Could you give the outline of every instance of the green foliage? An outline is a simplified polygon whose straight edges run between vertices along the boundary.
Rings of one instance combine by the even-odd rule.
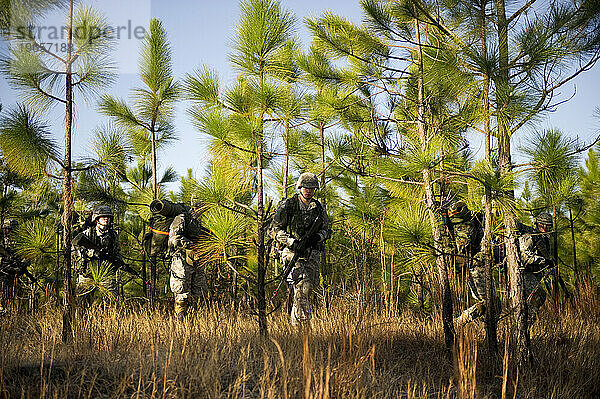
[[[45,176],[52,171],[51,161],[58,161],[58,150],[55,141],[51,138],[46,126],[38,114],[22,106],[11,111],[0,120],[0,149],[7,163],[11,170],[23,176],[35,178]]]
[[[233,52],[230,58],[231,63],[243,74],[252,76],[280,75],[281,73],[278,51],[284,48],[286,41],[292,32],[295,19],[289,11],[282,10],[279,2],[271,0],[251,0],[240,3],[240,20],[237,26],[237,33],[233,42]]]

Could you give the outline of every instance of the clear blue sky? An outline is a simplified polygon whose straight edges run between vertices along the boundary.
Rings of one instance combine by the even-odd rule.
[[[235,79],[227,59],[239,14],[239,4],[237,0],[206,1],[202,0],[157,1],[143,0],[85,0],[84,3],[103,12],[111,25],[122,26],[114,59],[119,65],[118,81],[106,92],[126,98],[139,81],[136,73],[140,40],[136,39],[133,30],[138,26],[147,26],[149,18],[159,18],[164,24],[173,48],[173,60],[176,77],[181,77],[204,63],[218,69],[223,87]],[[537,126],[543,128],[556,127],[573,136],[585,141],[595,136],[600,128],[600,120],[593,118],[594,110],[599,104],[597,95],[600,91],[600,66],[582,75],[560,91],[563,99],[576,92],[575,97],[539,122]],[[159,157],[161,167],[172,165],[178,173],[183,174],[191,167],[196,175],[201,175],[206,167],[206,140],[191,125],[185,110],[187,103],[181,102],[177,108],[176,127],[180,140],[164,151]],[[308,46],[310,38],[303,22],[305,16],[319,16],[323,11],[328,10],[357,22],[361,20],[358,0],[283,0],[282,4],[297,16],[297,32],[304,46]],[[74,147],[74,157],[89,155],[89,141],[94,128],[109,121],[97,113],[95,101],[87,103],[78,100],[75,128]],[[5,110],[14,106],[17,100],[16,95],[8,86],[4,77],[0,77],[0,98]],[[56,139],[61,143],[64,132],[63,118],[58,111],[51,121]],[[48,26],[60,26],[60,18],[56,16],[43,22]],[[522,134],[516,138],[517,146],[527,134]],[[2,42],[0,49],[5,50],[6,46]]]

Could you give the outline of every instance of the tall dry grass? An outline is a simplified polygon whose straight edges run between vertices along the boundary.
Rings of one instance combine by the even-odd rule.
[[[507,350],[503,370],[501,358],[495,366],[486,354],[482,325],[471,325],[459,341],[453,360],[445,354],[441,322],[423,320],[408,313],[381,312],[349,301],[339,300],[326,309],[318,309],[309,329],[301,329],[292,327],[284,314],[274,314],[270,320],[269,337],[259,337],[254,319],[223,309],[202,310],[185,322],[179,323],[163,312],[126,309],[95,309],[77,320],[73,344],[61,344],[60,311],[45,310],[32,315],[20,314],[0,320],[0,397],[47,398],[77,397],[162,398],[439,398],[469,397],[566,398],[591,398],[599,396],[600,323],[593,317],[582,318],[580,314],[570,309],[557,316],[542,313],[540,322],[534,327],[532,340],[536,361],[532,367],[517,372]],[[500,329],[501,343],[505,342],[508,326],[504,323]]]

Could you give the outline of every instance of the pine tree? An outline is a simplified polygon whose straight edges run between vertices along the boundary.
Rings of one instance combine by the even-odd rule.
[[[53,52],[39,43],[34,34],[25,34],[21,31],[14,32],[9,30],[8,35],[11,41],[8,59],[4,60],[2,69],[7,75],[10,83],[22,92],[22,99],[26,105],[39,110],[45,110],[59,104],[65,107],[64,159],[60,160],[53,156],[54,161],[59,164],[63,174],[62,196],[64,208],[62,220],[63,230],[63,259],[64,281],[63,328],[62,340],[66,342],[72,339],[72,323],[73,291],[71,279],[71,250],[74,194],[73,189],[72,137],[75,96],[80,93],[83,98],[93,95],[113,81],[114,75],[108,53],[111,49],[111,38],[104,34],[107,26],[104,18],[89,8],[79,8],[74,12],[73,0],[68,0],[66,10],[67,39],[64,44],[65,54]],[[39,161],[47,160],[50,153],[46,153]],[[41,137],[35,134],[28,138]]]

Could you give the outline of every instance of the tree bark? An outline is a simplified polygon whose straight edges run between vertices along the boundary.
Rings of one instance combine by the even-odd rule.
[[[266,275],[265,254],[265,234],[264,211],[264,192],[262,171],[263,167],[262,157],[263,153],[262,131],[259,135],[255,135],[257,163],[257,253],[257,293],[258,321],[260,334],[264,336],[268,334],[267,326],[266,307],[265,284]]]
[[[257,182],[257,236],[256,240],[257,250],[257,299],[258,321],[260,334],[264,336],[268,334],[267,324],[265,282],[266,278],[265,249],[265,236],[266,230],[265,226],[264,193],[263,170],[263,132],[264,126],[263,122],[264,116],[264,111],[259,114],[260,126],[260,131],[253,131],[256,152]],[[263,76],[261,70],[260,81],[260,86],[262,89],[264,82]]]
[[[509,280],[509,297],[515,326],[517,359],[520,365],[525,365],[530,359],[529,334],[527,324],[527,306],[524,294],[523,279],[517,241],[518,232],[515,215],[507,210],[503,217],[505,233],[504,243],[506,248],[507,264]],[[512,170],[510,139],[511,134],[508,121],[502,117],[504,110],[509,104],[509,67],[508,44],[508,26],[505,7],[505,0],[496,0],[498,39],[499,70],[496,79],[496,110],[497,114],[499,163],[500,173],[504,176],[509,175]],[[514,191],[510,190],[507,194],[510,199],[514,199]]]
[[[65,135],[64,178],[63,187],[63,206],[64,206],[62,218],[63,230],[63,275],[64,279],[63,294],[63,309],[62,316],[63,320],[62,333],[62,341],[66,343],[72,341],[73,337],[73,290],[71,278],[72,261],[71,254],[72,230],[72,223],[73,195],[71,161],[72,160],[71,145],[73,118],[72,62],[73,15],[73,0],[69,0],[69,6],[68,16],[68,29],[65,80],[66,78],[65,95],[66,104],[65,115],[66,126]]]
[[[495,357],[498,351],[497,344],[497,331],[496,294],[493,282],[493,258],[492,225],[492,207],[491,190],[489,186],[484,187],[484,234],[482,246],[482,250],[484,255],[484,270],[486,297],[486,307],[485,320],[487,341],[489,352],[491,357]],[[490,89],[490,79],[487,74],[484,78],[484,90],[483,94],[484,110],[485,158],[487,162],[491,165],[492,161],[491,154],[491,138],[490,115],[489,93]],[[487,54],[487,21],[486,14],[487,0],[481,0],[481,24],[482,54]]]

